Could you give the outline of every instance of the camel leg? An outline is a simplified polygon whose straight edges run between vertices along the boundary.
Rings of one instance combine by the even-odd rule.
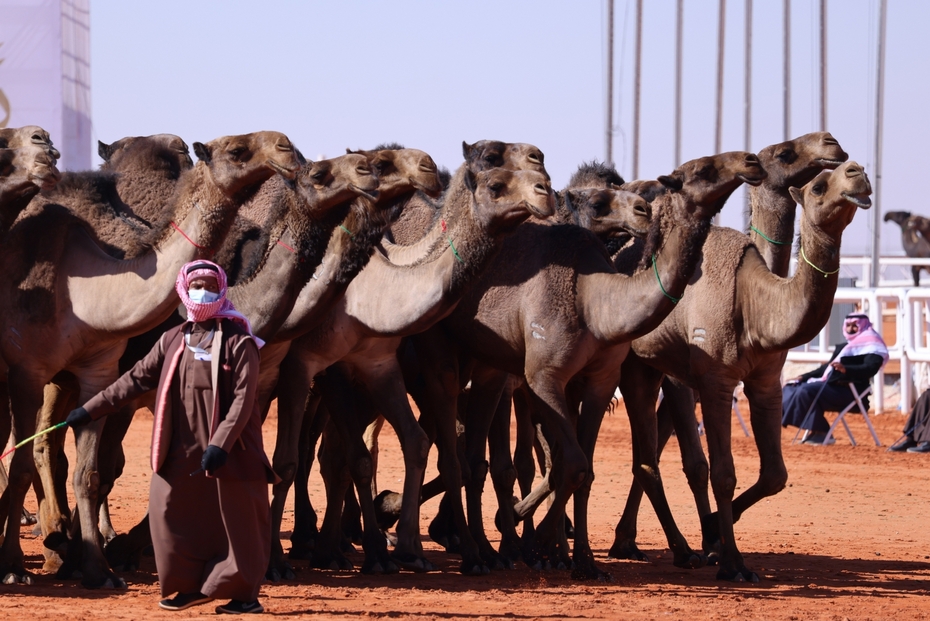
[[[77,459],[72,480],[72,485],[76,499],[82,544],[80,568],[82,576],[81,583],[87,588],[125,588],[126,583],[112,572],[102,551],[102,542],[97,526],[100,479],[98,468],[98,452],[102,435],[104,420],[75,429],[75,439]],[[78,377],[82,384],[79,402],[83,403],[116,380],[116,364],[110,368],[106,368],[106,372],[96,374],[89,378]],[[59,571],[59,578],[71,562],[70,557]]]
[[[507,373],[479,365],[471,375],[471,388],[468,399],[465,420],[465,458],[468,465],[467,470],[470,475],[465,481],[467,508],[467,519],[470,531],[479,548],[481,556],[490,567],[496,569],[512,568],[512,562],[494,550],[487,538],[483,525],[482,510],[482,496],[489,466],[486,456],[486,449],[493,420],[497,412],[501,397],[509,377]],[[506,432],[509,437],[509,424]],[[507,409],[509,415],[509,399]]]
[[[278,419],[275,448],[272,459],[272,467],[282,480],[272,486],[271,519],[272,528],[271,547],[271,555],[266,578],[271,581],[292,580],[296,577],[291,566],[287,563],[280,538],[281,526],[288,492],[295,479],[297,469],[301,426],[307,424],[304,420],[312,379],[307,361],[301,355],[301,351],[294,347],[280,364],[278,383]]]
[[[314,394],[309,397],[301,428],[298,449],[298,465],[295,475],[294,498],[294,526],[290,539],[292,545],[288,555],[292,559],[308,559],[312,557],[312,551],[318,538],[317,515],[312,505],[309,493],[309,478],[314,458],[314,453],[319,439],[328,420],[328,416],[320,414],[319,406],[320,398],[318,394]]]
[[[632,362],[632,353],[622,368],[620,385],[630,421],[633,449],[633,475],[649,498],[667,538],[668,544],[674,558],[673,562],[677,567],[696,568],[706,564],[706,558],[692,550],[674,521],[662,483],[658,465],[658,427],[656,413],[656,400],[662,377],[661,373],[640,362]]]
[[[71,529],[71,516],[67,504],[67,496],[58,494],[59,489],[55,481],[59,466],[57,457],[63,450],[66,434],[66,429],[61,429],[36,439],[32,447],[38,477],[37,486],[41,488],[39,507],[39,518],[40,532],[49,544],[43,548],[45,559],[43,570],[58,572],[64,561],[61,555],[67,546],[68,534]],[[68,412],[77,405],[80,387],[76,377],[68,372],[60,372],[45,386],[43,392],[43,404],[37,418],[37,427],[45,429],[64,420]]]
[[[363,441],[363,431],[375,409],[369,395],[351,384],[345,366],[337,364],[330,367],[318,381],[325,407],[321,408],[320,415],[330,420],[325,437],[329,438],[329,454],[337,453],[334,458],[343,465],[358,491],[359,509],[364,517],[364,529],[361,536],[365,559],[362,566],[362,574],[395,573],[398,569],[388,553],[385,539],[377,525],[371,491],[372,460]],[[338,526],[325,523],[314,556],[315,563],[321,552],[333,556],[329,546],[339,541],[349,542],[343,538],[344,515],[330,514],[327,506],[327,518],[338,521]],[[329,465],[326,475],[338,483],[343,474],[335,472],[335,465]],[[350,485],[340,486],[344,499],[355,499]],[[326,466],[322,449],[320,459],[321,473]],[[327,412],[335,412],[334,417]]]
[[[424,558],[419,528],[419,493],[423,482],[429,447],[428,437],[419,424],[409,405],[401,371],[394,352],[385,347],[383,353],[364,352],[352,361],[356,375],[366,388],[369,395],[377,395],[379,410],[397,433],[404,457],[405,475],[400,519],[397,526],[397,544],[391,556],[400,567],[417,571],[429,571],[435,568]]]
[[[132,527],[128,533],[118,535],[108,543],[103,551],[111,567],[121,567],[123,571],[131,571],[139,568],[143,551],[152,544],[148,515],[147,513],[138,524]]]
[[[312,556],[311,566],[319,569],[350,570],[354,567],[339,549],[342,538],[340,521],[345,495],[351,484],[351,478],[346,461],[346,445],[330,421],[322,436],[319,456],[320,470],[324,483],[326,494],[326,507],[318,544]]]
[[[7,516],[5,534],[0,554],[0,575],[4,584],[23,583],[32,584],[32,575],[26,571],[24,564],[24,556],[21,545],[19,520],[14,517],[21,514],[25,497],[35,474],[35,468],[32,450],[18,450],[13,453],[8,476],[8,486],[5,492],[5,512]],[[42,404],[41,399],[43,384],[30,379],[28,372],[20,367],[11,367],[8,375],[11,410],[13,414],[12,425],[12,436],[14,443],[35,433],[37,413]]]
[[[512,509],[514,487],[517,477],[517,473],[510,451],[510,430],[513,381],[508,375],[507,383],[500,398],[491,423],[488,438],[490,458],[490,472],[498,504],[496,524],[501,534],[499,553],[513,562],[520,558],[520,539],[517,533]]]
[[[378,495],[377,476],[377,470],[379,451],[379,445],[378,440],[385,421],[384,417],[379,414],[372,423],[367,426],[364,433],[363,439],[368,450],[371,456],[372,464],[372,478],[371,485],[373,498]]]
[[[524,548],[524,559],[532,566],[545,562],[559,562],[556,548],[560,539],[560,527],[564,537],[564,525],[563,518],[566,504],[570,496],[583,482],[588,473],[589,464],[577,439],[576,433],[565,397],[565,387],[556,379],[543,372],[526,377],[530,391],[530,404],[541,418],[552,453],[552,467],[548,474],[550,483],[555,491],[554,499],[548,511],[537,527],[534,539],[530,548]]]
[[[788,475],[781,449],[782,392],[779,374],[772,373],[769,369],[769,374],[763,377],[744,380],[744,389],[750,404],[751,424],[760,457],[760,475],[757,481],[735,499],[733,504],[734,522],[738,521],[746,510],[764,498],[774,495],[783,490],[787,482]]]
[[[733,528],[733,496],[736,484],[736,476],[732,453],[731,438],[732,394],[736,383],[718,382],[717,386],[701,386],[700,396],[710,459],[710,480],[716,503],[720,542],[719,566],[717,577],[725,580],[758,582],[758,576],[746,568],[741,555],[736,545]]]

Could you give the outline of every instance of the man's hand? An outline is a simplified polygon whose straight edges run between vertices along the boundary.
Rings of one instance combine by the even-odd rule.
[[[227,461],[228,453],[220,447],[213,445],[209,445],[202,457],[201,466],[208,475],[212,475],[217,470],[221,468]]]
[[[67,416],[66,421],[70,427],[74,428],[86,425],[92,422],[92,418],[85,408],[81,407],[73,410]]]
[[[843,364],[838,361],[833,361],[835,362],[830,363],[830,366],[841,373],[845,373],[846,372],[846,368]]]

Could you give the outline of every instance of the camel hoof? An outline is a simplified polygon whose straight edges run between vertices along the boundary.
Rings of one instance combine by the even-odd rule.
[[[108,589],[123,589],[127,588],[127,583],[123,579],[114,576],[106,579],[101,588]]]
[[[489,568],[483,564],[474,564],[470,566],[464,563],[460,567],[460,573],[467,576],[479,576],[488,575],[490,572]]]
[[[397,538],[396,534],[391,533],[387,532],[383,532],[386,542],[387,546],[392,547],[396,547],[397,543]]]
[[[646,554],[639,550],[635,543],[625,543],[627,544],[615,543],[608,552],[608,560],[630,560],[648,562],[650,559]]]
[[[435,571],[435,566],[424,558],[411,554],[395,554],[391,555],[392,560],[402,569],[419,573],[423,573]]]
[[[563,561],[559,561],[556,567],[557,570],[564,571],[569,569],[569,568]]]
[[[10,572],[5,575],[2,582],[6,585],[22,584],[25,585],[30,586],[34,584],[34,579],[28,572],[24,572],[21,575],[14,572]]]
[[[372,564],[364,564],[361,568],[361,573],[364,575],[383,575],[385,572],[380,562],[375,562]]]
[[[676,555],[673,565],[680,568],[691,569],[696,569],[707,565],[707,558],[703,555],[693,552],[679,557]]]
[[[542,571],[543,570],[543,566],[542,562],[538,561],[532,565],[531,569],[538,571]]]
[[[760,583],[760,578],[756,573],[746,568],[727,571],[720,569],[717,574],[717,579],[737,583],[742,583],[746,582],[753,583]]]

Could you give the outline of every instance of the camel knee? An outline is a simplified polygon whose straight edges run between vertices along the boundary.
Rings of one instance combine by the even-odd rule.
[[[719,499],[723,498],[732,499],[736,488],[736,478],[734,474],[729,474],[719,477],[712,477],[712,484],[714,495]]]
[[[774,471],[765,471],[761,473],[759,481],[760,486],[765,495],[773,495],[778,493],[784,489],[787,483],[788,475],[786,467],[783,465]]]
[[[418,433],[407,442],[405,442],[402,448],[404,456],[405,465],[409,467],[422,468],[426,468],[430,444],[427,435],[422,429],[418,429]]]
[[[365,454],[357,457],[352,461],[352,472],[353,478],[357,480],[362,484],[366,484],[371,480],[373,473],[373,460],[369,454]]]
[[[297,467],[297,463],[289,462],[291,463],[280,464],[276,464],[272,467],[275,472],[282,480],[288,484],[294,483]]]
[[[686,465],[683,470],[689,485],[692,490],[697,489],[706,489],[709,481],[709,469],[708,464],[702,460],[695,463]]]
[[[509,464],[502,467],[491,468],[490,473],[492,480],[496,487],[504,487],[512,490],[516,482],[517,475],[515,467],[511,464]]]

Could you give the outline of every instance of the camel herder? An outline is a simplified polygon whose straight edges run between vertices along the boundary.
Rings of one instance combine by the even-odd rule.
[[[68,416],[69,425],[85,424],[113,412],[144,393],[157,388],[151,451],[152,475],[149,512],[155,558],[162,597],[159,607],[169,610],[182,610],[217,598],[232,600],[216,609],[216,613],[260,613],[264,610],[257,597],[270,556],[270,513],[267,484],[278,481],[263,449],[257,394],[260,340],[252,335],[250,323],[227,299],[226,273],[216,264],[202,259],[182,266],[175,287],[187,311],[188,322],[165,332],[153,349],[128,372]]]

